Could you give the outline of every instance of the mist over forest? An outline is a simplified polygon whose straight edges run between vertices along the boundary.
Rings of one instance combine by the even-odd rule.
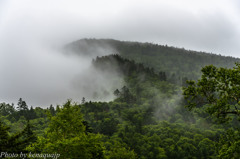
[[[54,153],[61,158],[69,157],[74,158],[123,158],[150,158],[154,159],[160,158],[235,158],[239,156],[237,149],[239,132],[238,105],[238,85],[233,84],[239,79],[239,58],[230,57],[156,44],[113,40],[114,39],[81,39],[67,44],[62,47],[46,49],[38,60],[38,55],[23,59],[18,61],[19,67],[14,67],[10,69],[17,69],[21,78],[8,79],[17,84],[5,93],[5,97],[11,97],[20,96],[16,105],[6,101],[0,103],[0,110],[1,116],[0,129],[3,133],[3,139],[4,143],[1,149],[7,152],[1,155],[5,157],[10,157],[8,153],[14,153],[19,154],[24,151],[31,158],[31,153],[42,156],[46,153]],[[227,144],[229,150],[236,153],[225,153]],[[75,149],[68,149],[69,145]],[[225,140],[231,136],[231,140]],[[226,109],[224,104],[229,105]],[[32,106],[34,102],[38,104]],[[6,84],[5,89],[9,88]]]
[[[240,6],[238,0],[205,0],[197,1],[187,0],[177,1],[119,0],[114,1],[106,0],[97,1],[59,0],[0,0],[0,154],[0,158],[14,158],[111,159],[240,159],[240,60],[239,51],[240,31],[239,24]]]
[[[107,100],[113,99],[112,92],[115,90],[111,87],[116,87],[121,84],[121,75],[114,72],[98,71],[91,64],[92,60],[99,56],[108,55],[114,53],[111,49],[104,46],[95,47],[91,55],[80,50],[77,54],[73,54],[61,48],[57,48],[47,47],[46,45],[40,46],[37,43],[37,46],[32,45],[29,48],[28,45],[20,48],[21,53],[17,54],[9,48],[7,50],[9,54],[5,57],[3,64],[7,69],[0,70],[5,75],[1,80],[1,96],[3,101],[16,102],[21,97],[29,101],[30,105],[45,107],[51,104],[60,104],[70,98],[77,101],[83,97],[87,98],[89,100]],[[110,95],[101,95],[93,97],[93,94],[100,93],[98,91],[105,92]],[[118,81],[114,82],[112,76],[119,76]],[[10,60],[12,64],[8,63]]]

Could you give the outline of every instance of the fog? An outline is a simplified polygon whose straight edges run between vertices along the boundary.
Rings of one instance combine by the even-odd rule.
[[[72,99],[77,102],[80,102],[84,96],[87,101],[91,100],[98,101],[108,101],[114,99],[113,91],[121,86],[122,86],[120,75],[114,72],[106,72],[95,69],[92,65],[92,60],[98,56],[108,55],[113,53],[111,49],[107,48],[95,48],[93,53],[89,55],[81,55],[84,53],[78,52],[78,54],[74,53],[69,54],[61,48],[53,47],[46,47],[49,45],[39,45],[41,42],[33,42],[25,43],[25,41],[19,46],[15,45],[11,47],[7,46],[6,51],[9,53],[4,55],[4,58],[1,58],[1,64],[5,68],[1,67],[1,75],[0,84],[1,92],[0,90],[1,102],[16,102],[21,96],[29,105],[46,107],[52,104],[61,104],[68,99]],[[111,80],[113,79],[119,79],[117,80]]]
[[[212,0],[214,1],[200,0],[194,1],[188,0],[184,0],[180,2],[176,0],[165,0],[153,1],[143,0],[139,1],[135,0],[128,1],[126,0],[116,1],[104,0],[100,1],[94,0],[85,1],[71,0],[0,0],[0,7],[0,102],[16,102],[21,96],[29,105],[38,106],[47,106],[50,104],[60,104],[64,101],[69,98],[79,101],[84,95],[87,100],[91,100],[92,93],[92,89],[99,90],[106,86],[106,83],[113,83],[106,79],[115,78],[115,74],[111,74],[95,72],[91,65],[91,61],[95,54],[100,55],[105,55],[112,52],[115,48],[97,48],[95,53],[88,57],[84,57],[64,54],[61,49],[65,45],[73,41],[84,38],[110,38],[120,40],[125,40],[145,42],[150,42],[172,46],[183,47],[187,49],[217,53],[228,56],[240,57],[239,54],[240,48],[238,43],[240,35],[240,30],[238,26],[240,25],[239,17],[240,13],[239,4],[237,0],[225,1],[227,0]],[[96,100],[101,100],[101,95],[95,94]],[[91,91],[86,91],[86,86],[89,86]],[[106,100],[114,98],[110,94]],[[98,75],[98,77],[92,77],[93,74]],[[89,80],[92,85],[88,85]],[[115,83],[121,83],[120,80]]]

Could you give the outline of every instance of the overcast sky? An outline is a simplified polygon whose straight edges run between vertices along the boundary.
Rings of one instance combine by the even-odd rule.
[[[29,94],[35,94],[34,89],[40,89],[44,92],[44,88],[52,86],[50,94],[60,91],[58,86],[53,86],[56,77],[61,78],[60,74],[61,70],[55,69],[60,67],[65,60],[64,57],[55,57],[54,53],[49,48],[83,38],[110,38],[120,40],[125,40],[145,42],[151,42],[160,44],[181,47],[193,50],[210,52],[227,56],[240,57],[240,1],[236,0],[84,0],[0,0],[0,71],[1,75],[0,86],[0,101],[15,102],[20,95],[23,89],[27,88],[28,91],[21,94],[27,98]],[[69,72],[70,77],[74,71],[68,71],[78,66],[78,62],[74,61],[64,68],[66,72]],[[33,87],[34,83],[28,85],[30,79],[37,81],[41,87]],[[47,104],[36,100],[32,100],[32,104]],[[49,81],[52,77],[52,83],[47,85],[43,82]],[[59,84],[65,83],[69,80],[64,79]],[[38,93],[34,96],[37,99]],[[31,99],[35,98],[31,95]]]
[[[240,47],[239,43],[240,39],[240,2],[236,0],[146,0],[56,0],[0,0],[0,19],[1,37],[5,41],[13,38],[19,40],[28,40],[32,38],[44,38],[44,40],[60,40],[67,42],[82,38],[112,38],[116,39],[159,43],[182,47],[189,49],[206,51],[229,56],[240,57],[239,51]]]

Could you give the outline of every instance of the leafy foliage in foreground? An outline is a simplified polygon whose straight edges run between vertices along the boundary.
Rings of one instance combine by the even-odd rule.
[[[27,148],[28,151],[33,152],[38,152],[51,154],[56,152],[60,153],[62,158],[103,158],[103,148],[100,141],[100,137],[101,136],[86,132],[86,128],[83,123],[83,116],[80,111],[80,108],[76,105],[72,106],[70,101],[69,101],[63,105],[63,108],[59,109],[56,116],[50,116],[50,120],[49,125],[43,137],[38,138],[37,142]]]
[[[184,91],[185,98],[189,99],[187,107],[191,110],[196,107],[201,107],[204,105],[208,104],[205,109],[211,115],[217,117],[220,122],[225,122],[232,119],[234,117],[239,117],[240,113],[240,84],[239,86],[240,80],[240,64],[236,64],[238,66],[232,69],[220,68],[211,65],[203,68],[202,71],[203,74],[201,79],[196,83],[193,81],[188,81],[188,87],[185,88]]]
[[[210,65],[203,68],[202,71],[203,74],[201,79],[196,82],[194,81],[188,81],[188,87],[184,88],[184,94],[186,99],[188,99],[188,105],[185,106],[190,110],[202,109],[209,114],[215,118],[218,122],[223,123],[231,121],[239,121],[240,111],[239,112],[240,106],[240,85],[239,87],[240,79],[240,64],[236,62],[236,66],[232,69],[220,68]],[[240,141],[239,134],[239,130],[229,129],[226,134],[222,135],[220,140],[218,144],[218,157],[223,158],[239,158],[240,156],[239,145]],[[235,125],[239,127],[239,123]]]

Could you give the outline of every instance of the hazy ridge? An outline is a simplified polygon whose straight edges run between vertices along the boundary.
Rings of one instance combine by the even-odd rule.
[[[239,58],[232,57],[228,56],[224,56],[211,53],[192,51],[194,50],[187,50],[183,48],[178,48],[165,45],[161,45],[149,43],[132,42],[126,41],[121,41],[110,39],[82,39],[67,45],[67,48],[71,48],[71,50],[77,53],[84,52],[91,55],[97,49],[102,48],[101,50],[103,53],[105,48],[113,54],[118,54],[128,59],[133,60],[139,63],[143,63],[145,66],[154,68],[157,72],[162,71],[167,72],[169,79],[171,76],[175,76],[181,79],[185,77],[189,79],[196,79],[200,77],[200,72],[201,68],[207,65],[214,65],[218,67],[225,67],[230,68],[234,66],[235,62],[239,62],[240,60]]]

